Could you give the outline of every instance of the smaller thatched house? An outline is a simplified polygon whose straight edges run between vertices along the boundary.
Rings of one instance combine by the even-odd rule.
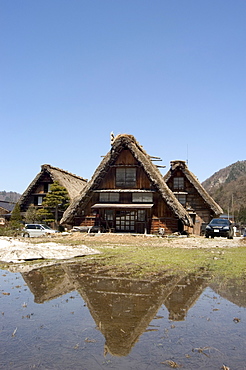
[[[166,234],[184,230],[184,226],[188,228],[192,226],[192,221],[188,213],[180,203],[166,184],[157,166],[152,162],[151,158],[139,144],[132,135],[122,134],[113,139],[111,145],[111,149],[102,161],[96,170],[92,178],[73,201],[64,213],[61,223],[67,226],[98,226],[101,230],[106,231],[138,233],[157,233],[161,231]]]
[[[11,202],[4,201],[0,201],[0,226],[5,226],[7,220],[10,220],[11,214],[15,206],[15,203]]]
[[[171,165],[169,170],[164,177],[164,179],[169,188],[171,189],[176,197],[189,214],[193,221],[193,233],[197,235],[202,234],[203,226],[210,222],[211,219],[218,216],[224,212],[221,208],[212,198],[206,191],[198,180],[193,173],[189,171],[185,161],[179,160],[174,160],[176,161],[171,161]]]
[[[41,170],[34,179],[22,195],[19,201],[20,207],[21,212],[26,212],[30,205],[36,206],[41,209],[42,207],[43,200],[45,196],[50,190],[50,185],[56,181],[67,190],[69,196],[71,201],[77,196],[84,187],[87,182],[84,178],[78,176],[70,173],[64,170],[52,166],[48,164],[41,165]]]

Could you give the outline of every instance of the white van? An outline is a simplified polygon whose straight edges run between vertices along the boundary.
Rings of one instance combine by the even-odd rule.
[[[59,232],[56,230],[51,229],[50,227],[44,224],[26,224],[22,234],[23,237],[36,237],[54,234]]]

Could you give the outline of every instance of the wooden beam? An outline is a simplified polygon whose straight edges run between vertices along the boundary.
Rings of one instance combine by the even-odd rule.
[[[149,156],[149,157],[154,159],[158,159],[163,160],[159,157],[155,156]]]

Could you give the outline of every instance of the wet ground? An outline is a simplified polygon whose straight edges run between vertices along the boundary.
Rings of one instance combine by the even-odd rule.
[[[112,277],[108,274],[101,273],[78,263],[61,263],[41,268],[29,268],[21,273],[0,270],[0,369],[135,369],[147,370],[175,368],[190,369],[232,369],[246,369],[246,281],[238,279],[223,281],[202,270],[194,274],[182,273],[164,276],[157,280],[140,280],[123,277]]]

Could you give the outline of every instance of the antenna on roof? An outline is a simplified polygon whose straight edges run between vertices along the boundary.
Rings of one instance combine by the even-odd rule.
[[[187,157],[186,162],[188,167],[188,143],[187,145]]]

